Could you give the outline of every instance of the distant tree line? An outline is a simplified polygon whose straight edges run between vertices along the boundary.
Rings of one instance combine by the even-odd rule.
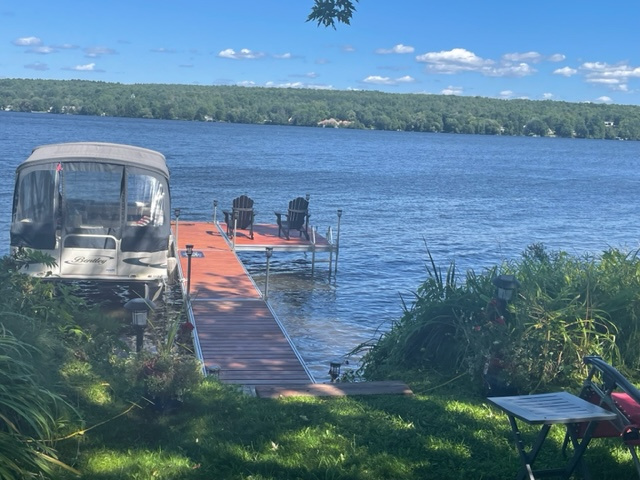
[[[0,79],[0,109],[25,112],[36,111],[63,114],[227,122],[234,123],[340,127],[345,128],[496,135],[518,135],[640,140],[640,107],[636,106],[515,99],[511,100],[426,94],[396,94],[373,91],[336,91],[305,89],[161,84],[127,84],[74,80]]]

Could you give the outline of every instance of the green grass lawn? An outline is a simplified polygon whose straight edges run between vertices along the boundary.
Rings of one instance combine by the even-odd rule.
[[[141,405],[120,416],[127,406],[106,401],[104,395],[96,395],[94,404],[83,409],[88,413],[86,433],[57,444],[62,458],[82,472],[82,478],[93,479],[354,479],[515,479],[519,464],[507,418],[476,393],[466,392],[466,376],[455,382],[433,387],[424,381],[409,382],[415,396],[382,395],[378,396],[262,399],[244,395],[233,387],[208,379],[184,399],[184,403],[174,411],[159,413]],[[590,448],[586,458],[595,479],[633,479],[635,472],[630,455],[614,440],[596,440]],[[539,462],[563,461],[559,454],[564,435],[562,428],[552,429],[548,447]],[[60,478],[72,478],[70,474],[62,473]],[[526,435],[533,436],[536,430],[529,430]]]

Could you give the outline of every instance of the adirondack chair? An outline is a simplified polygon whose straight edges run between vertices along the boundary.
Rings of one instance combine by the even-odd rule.
[[[636,449],[640,444],[640,391],[632,384],[615,368],[598,356],[587,356],[582,360],[589,368],[588,376],[584,382],[580,396],[585,399],[617,414],[617,418],[612,421],[601,422],[597,425],[593,435],[594,438],[613,437],[620,438],[631,453],[639,478],[640,476],[640,460]],[[586,428],[586,424],[578,424],[576,427],[580,435]],[[568,439],[565,439],[565,448],[568,444]]]
[[[288,205],[288,210],[286,214],[278,211],[274,212],[275,213],[278,226],[278,236],[280,237],[284,232],[285,239],[290,240],[290,230],[298,230],[301,238],[302,234],[309,241],[308,224],[310,215],[308,211],[309,201],[309,195],[307,194],[306,198],[298,197],[290,201]]]
[[[254,201],[246,195],[241,195],[233,200],[231,210],[223,210],[226,226],[227,224],[227,236],[235,236],[235,229],[249,230],[249,236],[252,240],[254,238],[253,229],[255,214],[253,207]]]

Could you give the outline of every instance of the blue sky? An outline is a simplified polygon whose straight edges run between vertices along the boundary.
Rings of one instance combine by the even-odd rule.
[[[126,83],[152,83],[265,86],[346,90],[375,90],[398,93],[422,93],[579,102],[640,104],[640,1],[634,0],[618,3],[537,0],[536,2],[502,1],[360,0],[351,26],[340,25],[334,30],[306,22],[313,0],[210,0],[206,1],[130,0],[86,1],[64,0],[4,0],[0,5],[0,78],[79,79]]]

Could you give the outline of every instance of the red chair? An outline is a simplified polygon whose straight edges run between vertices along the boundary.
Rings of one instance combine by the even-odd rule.
[[[617,418],[612,421],[605,421],[598,424],[592,438],[619,438],[629,450],[640,478],[640,461],[636,448],[640,443],[640,391],[617,370],[598,356],[587,356],[582,360],[589,368],[588,376],[584,382],[580,397],[617,414]],[[586,428],[586,424],[576,424],[579,436]],[[569,442],[569,438],[565,438],[565,449]]]

